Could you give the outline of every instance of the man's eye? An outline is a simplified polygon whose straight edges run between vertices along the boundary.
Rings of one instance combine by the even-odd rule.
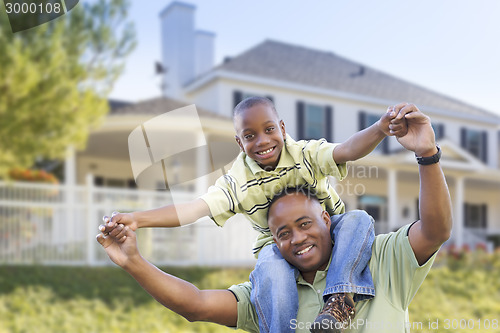
[[[309,225],[309,224],[312,222],[309,221],[301,223],[301,227],[305,227]]]
[[[287,237],[288,237],[289,233],[288,231],[284,232],[283,232],[278,235],[279,240],[280,239],[283,239]]]

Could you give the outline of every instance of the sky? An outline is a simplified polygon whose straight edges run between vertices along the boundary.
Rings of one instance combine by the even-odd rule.
[[[269,39],[330,52],[476,106],[500,114],[499,90],[500,89],[500,0],[310,0],[190,0],[184,2],[196,5],[195,28],[216,33],[215,44],[216,65],[227,56],[235,56],[265,40]],[[138,45],[127,61],[125,72],[115,85],[110,97],[134,102],[160,96],[160,77],[154,73],[154,63],[161,60],[159,12],[172,2],[162,0],[146,1],[132,0],[129,17],[135,23]]]

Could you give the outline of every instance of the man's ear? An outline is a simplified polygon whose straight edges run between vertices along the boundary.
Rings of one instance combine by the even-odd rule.
[[[244,151],[244,149],[241,141],[239,137],[235,135],[235,139],[241,150],[242,151]]]
[[[323,211],[321,216],[328,228],[330,227],[331,223],[331,219],[329,213],[325,210]]]
[[[285,124],[283,120],[280,120],[279,125],[280,125],[280,129],[282,133],[283,138],[284,140],[286,139],[286,135]]]

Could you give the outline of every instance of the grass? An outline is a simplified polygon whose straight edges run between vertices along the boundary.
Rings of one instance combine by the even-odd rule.
[[[119,268],[113,267],[92,268],[80,267],[4,266],[0,266],[0,333],[15,332],[37,333],[96,332],[144,333],[161,332],[234,332],[234,330],[209,323],[190,323],[158,304],[129,276]],[[477,251],[441,255],[410,306],[410,322],[416,323],[411,332],[500,332],[500,253],[492,254]],[[167,272],[192,282],[202,289],[224,288],[248,279],[249,269],[163,268]]]

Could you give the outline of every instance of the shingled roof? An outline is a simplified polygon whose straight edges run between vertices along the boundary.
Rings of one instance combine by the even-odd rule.
[[[500,120],[499,116],[489,111],[474,106],[406,81],[336,55],[330,52],[321,51],[270,40],[267,40],[240,55],[228,60],[213,70],[221,70],[294,83],[315,87],[383,99],[399,101],[409,101],[415,104],[480,117],[494,118]]]
[[[132,115],[159,115],[169,111],[184,107],[193,103],[182,102],[170,98],[158,97],[136,103],[118,102],[120,101],[110,100],[110,115],[123,115],[127,114]],[[230,117],[224,116],[204,109],[197,106],[196,108],[199,115],[208,118],[214,118],[232,121]]]

